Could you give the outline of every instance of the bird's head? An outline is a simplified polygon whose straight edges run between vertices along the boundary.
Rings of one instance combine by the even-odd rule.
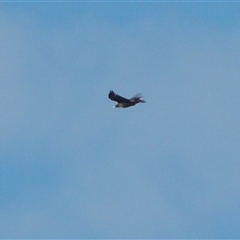
[[[117,104],[112,107],[114,108],[119,108],[120,107],[119,104]]]

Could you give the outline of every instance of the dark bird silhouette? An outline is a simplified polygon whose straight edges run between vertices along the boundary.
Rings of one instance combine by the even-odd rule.
[[[142,102],[140,103],[145,103],[145,101],[141,99],[142,97],[141,93],[140,95],[139,93],[132,97],[133,98],[128,99],[121,96],[117,94],[116,94],[112,91],[110,91],[108,95],[109,99],[113,100],[111,101],[115,101],[118,103],[113,107],[116,108],[125,108],[136,105],[136,104]]]

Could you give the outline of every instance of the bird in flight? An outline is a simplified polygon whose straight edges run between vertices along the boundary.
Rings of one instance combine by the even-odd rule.
[[[145,103],[145,101],[141,99],[142,97],[141,93],[140,95],[139,93],[132,97],[133,98],[128,99],[121,96],[117,94],[112,91],[110,91],[108,95],[109,99],[113,100],[111,101],[115,101],[118,103],[113,107],[116,108],[125,108],[136,105],[136,104],[142,102],[140,103]]]

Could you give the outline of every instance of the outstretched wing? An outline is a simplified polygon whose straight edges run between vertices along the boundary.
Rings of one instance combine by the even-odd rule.
[[[112,91],[110,91],[108,95],[108,96],[110,99],[119,103],[129,103],[130,101],[130,100],[118,95],[119,94],[116,94]]]
[[[146,102],[140,98],[144,97],[141,95],[143,94],[138,93],[129,100],[132,102],[137,103],[142,102]]]

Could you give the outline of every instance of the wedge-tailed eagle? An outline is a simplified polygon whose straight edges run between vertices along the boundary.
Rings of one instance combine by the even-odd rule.
[[[128,99],[121,96],[117,94],[116,94],[112,91],[110,91],[108,95],[109,99],[110,99],[117,102],[118,103],[114,106],[112,107],[117,108],[125,108],[136,105],[138,103],[145,103],[145,101],[141,99],[142,97],[141,93],[140,95],[139,93],[132,97],[133,98]]]

